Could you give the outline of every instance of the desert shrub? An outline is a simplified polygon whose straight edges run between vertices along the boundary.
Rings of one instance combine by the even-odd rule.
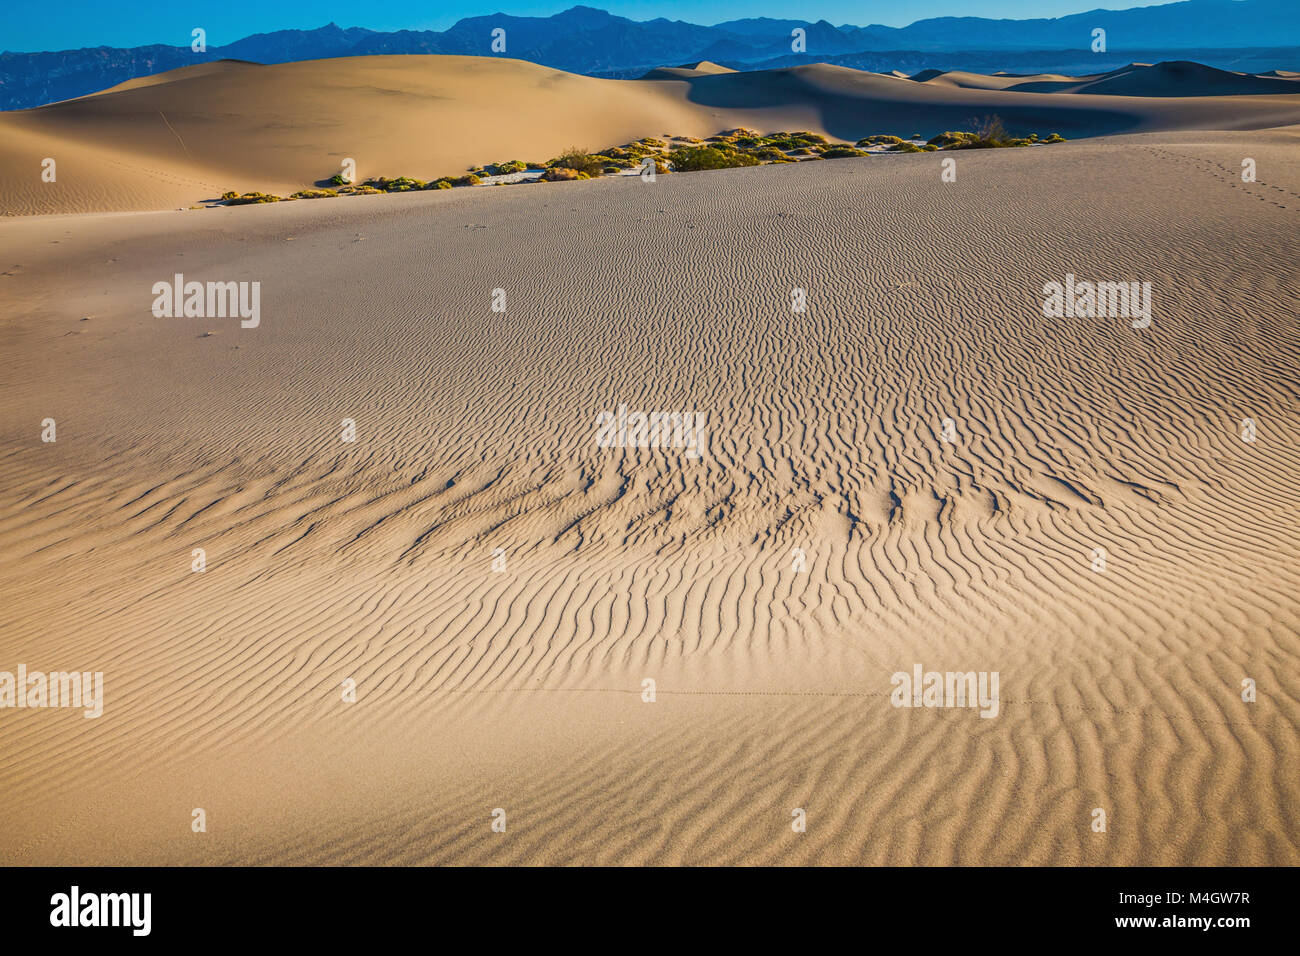
[[[467,175],[450,179],[449,181],[452,186],[459,187],[480,185],[482,181],[480,177],[472,173]]]
[[[759,165],[759,160],[753,156],[733,151],[727,151],[711,146],[680,148],[670,153],[669,157],[675,169],[679,171],[696,171]]]
[[[441,178],[437,180],[429,183],[425,187],[426,190],[441,190],[453,188],[451,180],[448,178]]]
[[[847,158],[867,156],[869,154],[861,150],[847,146],[837,146],[826,150],[821,155],[823,159],[830,159]]]
[[[896,145],[904,142],[900,137],[886,134],[878,134],[873,136],[865,137],[857,142],[855,146],[862,147],[872,145]]]
[[[1042,141],[1047,144],[1064,142],[1065,138],[1058,133],[1053,133],[1046,139]]]
[[[905,153],[917,153],[923,151],[911,142],[902,141],[889,147],[889,151]]]
[[[652,147],[661,148],[667,144],[662,140],[651,137],[644,137],[636,142]]]
[[[929,140],[927,145],[933,145],[939,148],[951,148],[974,138],[974,134],[969,132],[961,131],[948,131],[939,134]]]
[[[221,197],[222,200],[230,200],[238,198],[239,194],[234,191],[227,191],[222,194]]]
[[[933,151],[937,151],[939,147],[935,146],[937,145],[927,143],[919,148],[920,151],[924,151],[928,152]]]
[[[601,159],[587,153],[585,149],[578,147],[570,147],[556,159],[551,161],[548,165],[555,167],[565,168],[584,173],[589,177],[600,175],[605,164]]]
[[[363,185],[350,186],[340,189],[340,193],[344,193],[354,195],[368,195],[381,193],[382,191],[371,186],[362,184]]]
[[[601,154],[593,154],[591,158],[595,160],[601,165],[602,169],[606,167],[615,167],[615,172],[619,169],[627,169],[639,165],[639,160],[635,160],[631,158],[622,158],[614,157],[603,153]]]
[[[290,199],[305,199],[336,198],[339,193],[333,189],[311,189],[297,192],[291,195]]]
[[[993,145],[997,145],[1010,138],[999,116],[995,114],[986,116],[977,122],[974,132],[976,141]]]
[[[282,201],[282,198],[278,196],[259,192],[250,192],[227,200],[227,205],[235,205],[256,204],[276,202]]]
[[[519,160],[507,161],[509,162],[490,164],[483,167],[476,167],[470,170],[469,173],[489,176],[507,175],[523,171],[528,168],[526,164]]]
[[[590,179],[590,174],[569,167],[561,166],[552,166],[541,177],[542,181],[551,182]]]
[[[329,179],[330,186],[339,187],[351,184],[351,181],[344,177],[342,173],[337,173]]]
[[[381,177],[376,177],[363,184],[384,192],[401,192],[421,190],[425,188],[427,184],[423,181],[409,177],[399,177],[392,179]]]

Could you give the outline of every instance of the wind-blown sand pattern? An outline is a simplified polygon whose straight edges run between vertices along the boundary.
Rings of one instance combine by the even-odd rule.
[[[1148,134],[1030,149],[960,152],[958,184],[940,183],[937,155],[914,155],[591,182],[146,215],[36,218],[0,226],[3,416],[0,438],[0,665],[104,671],[105,714],[9,709],[0,720],[0,858],[15,864],[452,863],[1293,864],[1300,862],[1297,667],[1300,581],[1295,233],[1300,130]],[[708,413],[707,454],[597,448],[595,415],[618,404]],[[172,275],[263,282],[261,327],[244,331],[234,319],[154,319],[149,288]],[[1154,283],[1154,321],[1042,318],[1041,285],[1069,274]],[[1001,672],[1001,713],[892,707],[890,674],[919,662],[929,669]],[[1257,159],[1260,182],[1240,182],[1241,157]],[[191,808],[206,809],[209,833],[190,833]],[[807,289],[808,311],[791,314],[791,288]],[[357,420],[356,444],[338,441],[341,419]],[[58,420],[57,443],[39,442],[43,418]],[[1240,700],[1242,678],[1258,680],[1258,702]],[[791,809],[807,809],[807,833],[791,832]],[[1094,807],[1107,809],[1108,833],[1090,831]],[[506,834],[488,827],[495,807],[508,811]],[[1105,574],[1089,568],[1096,546],[1110,554]],[[490,311],[495,287],[508,292],[507,313]],[[190,572],[193,548],[207,550],[206,572]],[[1254,444],[1239,438],[1245,417],[1259,422]],[[956,421],[957,443],[940,441],[942,419]],[[340,701],[344,679],[357,680],[357,703]],[[657,702],[641,702],[645,677],[657,680]],[[792,571],[792,549],[806,549],[807,572]]]

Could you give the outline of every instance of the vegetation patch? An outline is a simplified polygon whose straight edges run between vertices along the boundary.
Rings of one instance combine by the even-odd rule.
[[[684,136],[647,137],[592,153],[576,145],[545,163],[511,160],[472,168],[467,175],[425,181],[414,177],[374,178],[356,186],[337,173],[329,180],[332,188],[302,190],[289,196],[288,200],[446,189],[484,184],[484,177],[508,176],[533,170],[543,170],[538,180],[523,178],[520,183],[574,181],[618,174],[632,174],[651,161],[657,174],[688,172],[824,159],[857,158],[871,155],[867,148],[895,153],[916,153],[943,150],[1032,146],[1065,142],[1057,132],[1042,140],[1036,133],[1023,137],[1011,137],[996,114],[972,121],[973,130],[941,132],[921,146],[912,141],[922,137],[916,132],[909,141],[891,134],[874,134],[851,143],[835,142],[810,131],[762,133],[744,127],[722,131],[705,140]],[[220,198],[228,206],[286,201],[278,196],[257,192],[240,194],[228,190]]]
[[[676,171],[697,171],[760,165],[760,161],[757,157],[731,149],[722,149],[715,146],[704,146],[700,147],[688,147],[676,150],[669,154],[669,158]]]
[[[222,194],[226,204],[233,206],[240,205],[269,203],[282,201],[282,197],[258,192],[249,192],[237,196],[232,193]]]

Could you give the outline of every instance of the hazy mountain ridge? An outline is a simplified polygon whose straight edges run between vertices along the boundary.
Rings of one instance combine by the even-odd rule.
[[[997,20],[973,17],[923,19],[906,27],[833,25],[826,21],[749,18],[705,26],[664,18],[639,22],[581,5],[549,17],[520,17],[498,14],[462,19],[445,31],[374,31],[357,27],[344,29],[332,23],[314,30],[286,30],[253,35],[197,53],[181,46],[151,45],[127,49],[105,47],[55,52],[0,54],[0,109],[21,109],[95,92],[133,78],[218,59],[239,59],[268,63],[375,54],[436,54],[491,55],[492,30],[506,30],[506,55],[572,72],[608,76],[631,76],[661,65],[709,60],[741,70],[819,61],[880,68],[1017,69],[1029,58],[1042,68],[1057,70],[1071,62],[1090,63],[1092,29],[1106,29],[1109,58],[1096,66],[1101,71],[1133,59],[1167,59],[1172,52],[1227,68],[1226,50],[1259,47],[1282,49],[1300,46],[1300,6],[1292,0],[1183,0],[1175,3],[1118,11],[1095,10],[1055,19]],[[806,31],[806,53],[791,53],[791,30]],[[1295,58],[1270,63],[1268,68],[1295,68]],[[1005,54],[1001,62],[988,62],[999,53]]]

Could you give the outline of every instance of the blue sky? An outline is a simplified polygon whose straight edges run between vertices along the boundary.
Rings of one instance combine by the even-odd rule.
[[[107,0],[61,0],[56,4],[9,0],[0,16],[0,50],[23,52],[70,49],[100,45],[124,47],[156,43],[188,46],[191,28],[202,27],[208,32],[208,45],[217,46],[251,34],[287,28],[310,29],[333,21],[344,27],[360,26],[378,30],[411,29],[444,29],[463,17],[502,12],[515,15],[547,16],[575,5],[576,0],[458,0],[454,2],[391,0],[378,4],[324,0],[224,0],[217,2],[111,2]],[[926,17],[957,15],[1013,18],[1052,17],[1101,8],[1114,9],[1156,5],[1160,0],[935,0],[604,0],[589,0],[584,4],[637,20],[663,17],[707,24],[751,15],[865,25],[872,22],[898,27]]]

